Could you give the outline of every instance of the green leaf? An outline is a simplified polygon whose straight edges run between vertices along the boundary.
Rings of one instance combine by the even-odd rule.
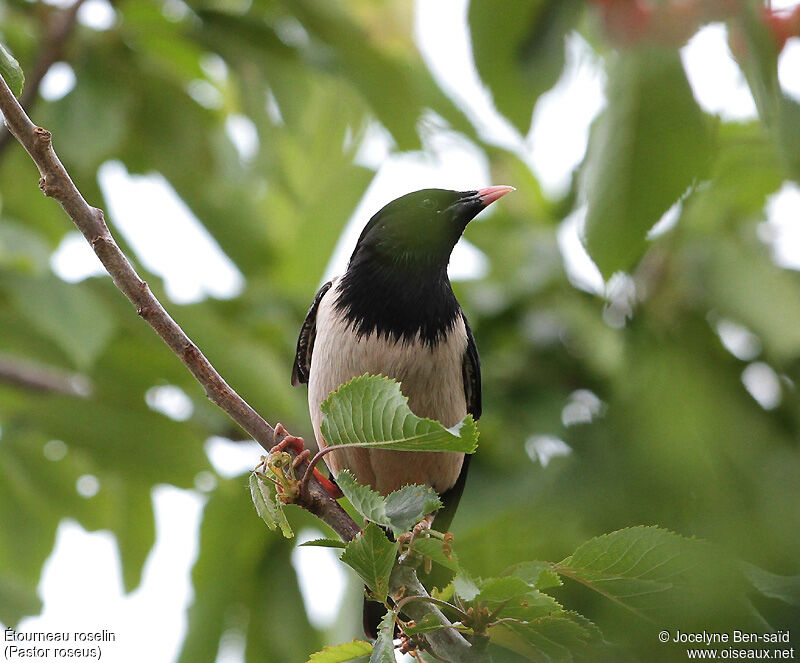
[[[42,273],[48,269],[50,256],[50,248],[42,236],[25,225],[14,222],[8,218],[4,218],[0,226],[0,269],[11,269],[26,272]]]
[[[386,514],[393,532],[398,535],[409,530],[427,515],[441,508],[442,504],[437,493],[430,486],[416,485],[407,485],[391,493],[385,498]]]
[[[550,562],[537,561],[521,562],[508,570],[507,575],[515,576],[522,579],[530,585],[539,590],[562,585],[561,580]]]
[[[434,614],[430,613],[424,616],[422,620],[418,621],[414,626],[405,627],[403,630],[406,635],[412,635],[428,633],[445,628]]]
[[[397,381],[384,377],[365,374],[352,380],[338,388],[319,406],[325,416],[320,427],[328,445],[351,444],[362,447],[403,451],[447,451],[473,453],[477,447],[478,431],[472,416],[468,415],[460,424],[448,429],[436,421],[418,417],[412,413]]]
[[[412,485],[406,486],[390,494],[385,498],[367,486],[361,485],[348,470],[341,470],[337,476],[337,484],[351,503],[364,518],[385,527],[390,527],[395,535],[399,535],[407,531],[425,516],[441,507],[441,502],[433,489],[426,486]]]
[[[761,13],[757,11],[755,5],[745,5],[741,23],[744,28],[743,34],[746,40],[746,46],[737,50],[737,56],[754,98],[761,121],[770,129],[785,165],[795,180],[800,180],[800,105],[793,99],[787,96],[781,88],[778,73],[778,59],[781,52],[776,48],[775,39]]]
[[[259,487],[268,509],[271,509],[271,514],[277,523],[282,533],[285,538],[292,538],[294,534],[286,518],[283,505],[280,501],[275,486],[270,482],[259,481]]]
[[[521,621],[532,622],[551,615],[559,615],[563,613],[563,608],[554,598],[537,590],[532,590],[527,593],[512,597],[495,608],[501,608],[499,615],[504,618],[513,618]]]
[[[12,575],[6,576],[3,572],[0,576],[0,617],[5,625],[13,625],[21,616],[39,614],[43,607],[42,602],[37,593],[35,583],[27,583]]]
[[[677,52],[652,49],[644,51],[628,51],[615,53],[609,66],[607,92],[608,106],[593,126],[582,174],[582,195],[589,202],[583,240],[587,251],[606,279],[619,270],[630,270],[646,250],[647,232],[696,179],[703,175],[713,144],[709,123],[695,101]]]
[[[722,124],[719,134],[719,147],[708,184],[693,191],[683,203],[680,224],[685,227],[691,224],[692,230],[723,231],[732,218],[743,218],[760,217],[768,196],[780,188],[785,178],[784,170],[777,147],[773,138],[760,123],[752,122],[745,124]]]
[[[375,643],[374,648],[368,663],[395,663],[394,642],[393,644],[394,632],[394,628],[396,616],[393,611],[388,611],[381,621],[379,627],[378,637]]]
[[[251,472],[249,482],[251,497],[257,512],[271,530],[275,530],[278,526],[285,538],[292,538],[294,534],[283,511],[283,505],[278,498],[274,484],[268,480],[262,480],[256,472]]]
[[[39,332],[57,344],[72,360],[78,368],[87,369],[109,341],[114,329],[114,320],[105,302],[95,295],[88,283],[70,285],[54,277],[37,277],[15,274],[11,283],[7,278],[0,279],[0,287],[6,291],[19,312],[27,317]]]
[[[585,652],[588,645],[593,642],[596,633],[566,616],[547,616],[528,624],[516,623],[503,623],[489,630],[491,641],[527,657],[527,660],[539,663],[573,663],[575,656]]]
[[[342,541],[332,539],[322,538],[308,541],[302,543],[297,547],[316,547],[337,548],[346,549],[346,544]]]
[[[375,596],[377,601],[383,601],[387,598],[389,577],[393,568],[398,548],[398,543],[390,541],[382,530],[373,523],[368,523],[365,529],[349,542],[345,550],[341,556],[341,560],[355,570]]]
[[[371,654],[373,647],[372,643],[362,640],[354,640],[350,642],[331,646],[327,646],[320,651],[311,655],[306,663],[342,663],[366,656]]]
[[[768,597],[781,600],[791,605],[800,606],[800,575],[790,576],[782,576],[771,573],[752,564],[742,563],[741,567],[746,577],[759,592]]]
[[[390,526],[386,512],[386,506],[385,499],[378,493],[369,487],[358,483],[352,473],[348,470],[341,470],[336,477],[336,483],[356,510],[366,519],[384,526]]]
[[[705,286],[709,296],[708,302],[721,314],[744,324],[759,336],[771,356],[781,361],[787,361],[800,354],[800,281],[794,272],[780,268],[771,260],[766,248],[760,245],[745,245],[721,237],[714,245],[706,263]]]
[[[531,591],[531,587],[523,579],[511,576],[496,578],[490,578],[483,580],[480,584],[480,591],[475,598],[476,602],[496,603],[520,597],[525,595]]]
[[[24,74],[18,62],[4,45],[0,42],[0,74],[5,80],[15,96],[19,96],[22,90],[24,83]]]
[[[202,447],[204,438],[200,431],[182,422],[177,422],[148,408],[140,393],[137,399],[113,404],[102,398],[100,390],[94,399],[77,399],[66,396],[41,395],[32,400],[18,413],[19,423],[41,431],[44,435],[64,441],[68,446],[88,455],[99,468],[113,472],[124,478],[134,478],[137,482],[166,483],[186,488],[193,487],[196,473],[208,470],[210,466]],[[135,439],[136,445],[125,442]]]
[[[256,651],[260,661],[306,661],[310,653],[322,648],[324,644],[318,631],[308,623],[295,572],[290,561],[292,546],[279,537],[265,536],[263,525],[252,517],[251,499],[241,488],[246,477],[240,476],[230,480],[220,478],[216,488],[210,495],[204,510],[200,533],[200,551],[192,571],[192,584],[195,598],[189,610],[188,630],[179,661],[183,663],[214,663],[224,635],[231,628],[237,628],[248,643],[247,649]]]
[[[272,515],[272,511],[267,505],[267,500],[261,490],[260,484],[261,482],[255,472],[251,472],[249,479],[249,486],[253,503],[257,513],[267,525],[270,530],[275,530],[277,526],[277,522]]]
[[[116,516],[110,528],[116,538],[121,564],[125,592],[131,592],[139,586],[145,563],[156,539],[155,522],[151,495],[152,485],[142,484],[134,480],[113,482],[108,488],[109,497],[115,501],[115,508],[113,512]],[[101,486],[104,481],[101,476]]]
[[[446,556],[442,545],[442,541],[434,538],[423,538],[419,537],[414,540],[413,548],[414,552],[429,558],[434,562],[454,571],[459,571],[459,566],[457,557],[453,551],[450,558]]]
[[[469,24],[475,63],[481,78],[490,89],[497,109],[510,120],[523,136],[529,132],[534,106],[539,96],[554,85],[562,72],[565,61],[564,38],[578,17],[581,4],[575,0],[539,0],[505,3],[501,12],[494,0],[472,0],[469,4]]]
[[[453,584],[456,595],[465,601],[471,601],[477,596],[480,590],[477,583],[462,569],[454,579]]]
[[[434,82],[429,72],[420,58],[407,29],[405,17],[410,15],[402,10],[389,21],[378,12],[364,8],[358,12],[349,12],[335,3],[322,3],[305,0],[286,0],[284,4],[318,42],[316,46],[326,54],[326,66],[331,67],[352,83],[364,97],[379,120],[391,133],[401,151],[419,149],[420,141],[417,128],[426,110],[431,109],[446,119],[453,128],[467,135],[473,134],[473,128],[451,101]]]
[[[581,545],[572,556],[555,566],[559,574],[574,580],[645,619],[658,623],[674,619],[673,626],[697,624],[696,620],[719,615],[719,606],[715,613],[710,607],[723,600],[727,611],[734,610],[743,624],[764,628],[765,624],[753,609],[745,595],[746,586],[732,561],[706,542],[685,538],[657,527],[640,526],[621,530],[592,539]]]

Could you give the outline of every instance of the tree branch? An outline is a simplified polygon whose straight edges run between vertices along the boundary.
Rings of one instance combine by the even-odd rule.
[[[53,149],[50,132],[33,124],[0,75],[0,110],[10,131],[29,153],[41,175],[39,186],[46,195],[57,200],[90,244],[117,286],[135,307],[138,313],[158,334],[204,388],[208,398],[225,412],[267,451],[286,436],[276,435],[275,430],[227,384],[204,355],[166,311],[117,245],[106,224],[102,210],[89,205],[75,185]],[[362,530],[310,472],[305,489],[296,503],[322,519],[345,541],[351,541]],[[453,663],[486,663],[489,659],[454,629],[444,628],[424,636],[429,648],[436,656]],[[414,569],[399,564],[393,573],[390,585],[393,596],[428,596]],[[452,625],[436,606],[417,601],[411,601],[403,606],[403,612],[418,621],[432,611],[445,627]],[[302,476],[309,464],[305,462],[295,469]]]
[[[52,147],[50,132],[33,124],[1,76],[0,79],[0,110],[10,131],[31,156],[41,175],[39,186],[46,195],[57,200],[90,244],[117,286],[135,307],[139,315],[147,322],[178,357],[203,387],[209,399],[223,410],[267,451],[283,439],[252,407],[227,384],[204,355],[167,312],[135,270],[114,240],[105,222],[103,211],[88,204],[73,182]],[[316,479],[312,478],[305,493],[301,495],[297,504],[318,516],[347,541],[355,537],[360,528]],[[297,470],[303,472],[306,466],[302,465]]]
[[[62,57],[65,45],[75,26],[78,11],[85,0],[77,0],[69,7],[62,10],[53,10],[45,25],[38,57],[27,79],[19,100],[20,105],[29,112],[37,97],[41,82],[54,63]],[[12,140],[11,132],[0,130],[0,156]]]
[[[418,623],[428,614],[433,614],[440,623],[447,627],[453,625],[437,606],[430,603],[430,598],[425,588],[419,580],[414,569],[405,565],[399,565],[393,570],[390,580],[390,591],[396,603],[401,604],[403,613]],[[436,657],[451,663],[490,663],[490,658],[487,653],[469,642],[455,628],[445,628],[420,636],[426,640],[432,654]],[[418,597],[423,600],[409,600],[409,597]]]
[[[75,397],[87,398],[93,390],[91,382],[86,376],[79,374],[69,374],[51,367],[2,355],[0,355],[0,380],[20,387],[35,391],[57,393]]]

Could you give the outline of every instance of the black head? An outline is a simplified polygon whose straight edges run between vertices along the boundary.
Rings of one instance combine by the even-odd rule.
[[[447,276],[447,267],[452,250],[469,222],[485,207],[514,188],[506,186],[497,186],[474,191],[460,192],[437,189],[428,189],[408,194],[393,201],[376,213],[364,228],[339,286],[337,305],[360,336],[375,331],[388,337],[411,339],[419,337],[432,346],[437,343],[454,323],[460,311]]]
[[[372,217],[362,232],[351,259],[350,265],[366,260],[413,270],[445,269],[452,251],[469,222],[490,203],[514,189],[506,185],[478,190],[460,192],[441,189],[425,189],[407,194],[390,202]]]

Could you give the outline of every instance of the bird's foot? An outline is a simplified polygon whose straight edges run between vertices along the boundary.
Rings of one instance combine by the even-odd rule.
[[[285,452],[287,448],[292,450],[295,454],[292,464],[292,469],[296,470],[302,465],[310,460],[312,456],[311,451],[305,448],[304,438],[289,434],[286,430],[279,422],[275,428],[275,438],[283,436],[283,439],[270,450],[270,454]],[[331,480],[326,477],[314,467],[313,472],[314,476],[330,495],[334,499],[342,498],[343,494],[337,485]]]
[[[290,434],[288,432],[279,422],[275,428],[275,438],[283,437],[283,439],[270,450],[270,454],[283,452],[288,448],[295,452],[299,456],[306,450],[304,444],[304,439]]]

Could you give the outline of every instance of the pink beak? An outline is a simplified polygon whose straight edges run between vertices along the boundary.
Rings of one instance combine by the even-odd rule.
[[[498,186],[492,186],[478,190],[477,193],[481,200],[483,207],[485,207],[512,191],[516,191],[514,187],[505,185],[500,185]]]

